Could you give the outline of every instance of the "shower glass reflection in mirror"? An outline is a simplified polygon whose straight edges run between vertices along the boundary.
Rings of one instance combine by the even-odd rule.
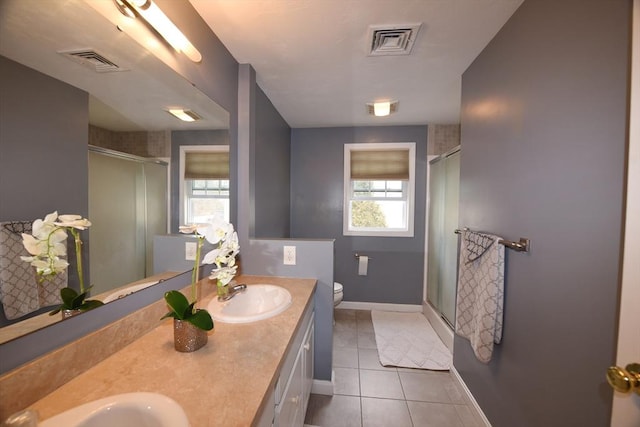
[[[211,222],[214,218],[219,218],[229,222],[230,215],[229,166],[229,146],[225,145],[197,146],[180,146],[180,224],[187,224]]]

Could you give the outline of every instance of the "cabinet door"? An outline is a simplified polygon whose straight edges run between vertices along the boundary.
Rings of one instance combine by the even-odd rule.
[[[303,381],[303,400],[302,411],[303,415],[306,414],[307,406],[312,386],[314,374],[314,326],[312,322],[308,332],[301,351],[303,355],[304,366]]]
[[[304,415],[302,410],[303,404],[303,380],[303,351],[299,351],[294,366],[293,370],[286,387],[280,404],[277,410],[275,426],[286,427],[302,427],[304,419]]]

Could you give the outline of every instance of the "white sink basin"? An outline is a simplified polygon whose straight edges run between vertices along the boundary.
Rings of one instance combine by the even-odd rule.
[[[168,397],[157,393],[137,392],[116,395],[84,404],[50,418],[38,424],[39,427],[168,427],[190,427],[186,414],[176,402]]]
[[[247,285],[247,289],[238,293],[229,300],[224,302],[218,301],[216,297],[210,302],[207,308],[213,319],[225,323],[246,323],[266,319],[281,313],[287,309],[292,303],[292,298],[290,293],[282,287],[268,284]]]
[[[118,299],[158,283],[157,279],[156,281],[151,281],[129,286],[125,288],[120,289],[110,294],[103,299],[103,303],[107,303]]]

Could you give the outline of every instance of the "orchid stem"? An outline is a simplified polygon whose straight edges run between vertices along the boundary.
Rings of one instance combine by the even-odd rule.
[[[201,249],[203,245],[204,236],[197,235],[197,239],[198,239],[196,251],[195,262],[194,268],[192,272],[192,293],[191,297],[193,303],[197,302],[197,286],[196,284],[199,279],[199,271],[200,263]],[[193,308],[195,311],[195,304]]]
[[[80,289],[80,294],[85,292],[83,276],[82,259],[82,255],[81,251],[82,243],[79,232],[73,228],[69,228],[74,238],[75,244],[77,271],[79,281]]]

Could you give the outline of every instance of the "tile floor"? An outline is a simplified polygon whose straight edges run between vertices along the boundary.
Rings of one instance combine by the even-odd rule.
[[[373,326],[370,311],[340,309],[335,311],[335,320],[333,344],[333,367],[335,376],[334,395],[330,396],[311,394],[305,421],[308,425],[323,427],[478,427],[484,426],[464,393],[457,384],[451,373],[382,366],[378,359]]]

